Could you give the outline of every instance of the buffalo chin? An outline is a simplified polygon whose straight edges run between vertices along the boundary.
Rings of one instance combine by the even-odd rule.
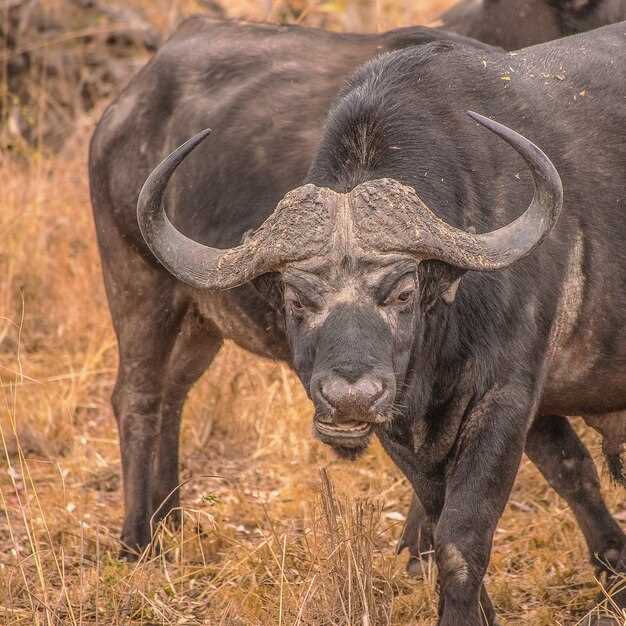
[[[369,440],[359,446],[355,447],[348,447],[336,444],[328,444],[339,458],[346,460],[354,461],[358,459],[367,449],[369,445]]]

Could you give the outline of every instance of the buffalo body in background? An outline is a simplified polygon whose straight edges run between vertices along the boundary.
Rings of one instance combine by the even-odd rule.
[[[583,32],[606,25],[626,20],[626,0],[463,0],[442,15],[440,22],[442,28],[509,50],[513,50],[566,36]]]

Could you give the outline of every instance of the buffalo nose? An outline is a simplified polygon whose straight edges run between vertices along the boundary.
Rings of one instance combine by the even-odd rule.
[[[341,376],[334,375],[320,381],[320,393],[325,401],[329,405],[339,413],[359,411],[369,411],[378,400],[384,395],[384,384],[380,379],[366,375],[361,377],[354,382],[350,382]]]

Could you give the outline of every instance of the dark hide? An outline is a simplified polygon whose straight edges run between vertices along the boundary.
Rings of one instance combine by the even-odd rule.
[[[343,193],[367,181],[390,178],[410,187],[446,222],[481,232],[507,224],[529,203],[530,191],[525,167],[510,148],[470,121],[464,111],[476,110],[511,127],[544,148],[561,174],[565,191],[564,209],[554,231],[536,251],[509,269],[491,273],[470,271],[462,276],[455,299],[433,299],[433,294],[445,293],[452,279],[445,264],[421,263],[417,276],[421,296],[413,308],[412,357],[398,376],[398,366],[378,345],[372,369],[394,374],[400,409],[377,432],[384,446],[409,478],[434,526],[435,552],[441,583],[440,625],[480,625],[479,598],[490,624],[494,616],[481,582],[487,567],[493,532],[508,497],[524,448],[576,514],[597,566],[606,563],[618,571],[626,571],[626,540],[606,510],[589,456],[563,417],[548,416],[590,414],[589,421],[603,434],[612,459],[625,441],[626,390],[625,277],[626,142],[621,131],[626,125],[626,23],[508,54],[482,53],[446,42],[392,53],[367,64],[355,74],[331,110],[323,138],[306,182]],[[318,352],[325,350],[323,326],[309,357],[329,372],[334,364]],[[349,281],[360,283],[366,275],[357,258],[364,253],[354,246],[356,272],[342,274],[336,290]],[[313,389],[309,389],[319,411],[323,409]],[[324,374],[313,366],[311,379]]]
[[[508,50],[513,50],[585,31],[620,21],[626,20],[626,0],[463,0],[443,15],[438,23],[444,28]]]

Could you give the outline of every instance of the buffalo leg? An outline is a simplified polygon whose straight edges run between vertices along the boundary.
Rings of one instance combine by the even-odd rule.
[[[568,503],[574,514],[586,540],[592,562],[599,569],[626,567],[626,563],[622,562],[626,557],[618,558],[626,543],[624,533],[609,512],[600,492],[600,485],[593,460],[566,418],[559,416],[543,416],[537,418],[529,432],[526,444],[526,453],[553,489]],[[411,557],[407,568],[411,574],[420,556],[432,549],[432,531],[426,515],[418,499],[414,495],[403,533],[398,546],[398,552],[408,547]]]
[[[132,558],[149,543],[154,524],[179,504],[178,456],[181,411],[189,389],[208,366],[221,345],[220,337],[188,311],[188,304],[177,301],[174,293],[168,307],[147,297],[124,316],[116,317],[120,356],[118,376],[113,396],[113,405],[119,427],[124,487],[125,517],[121,536],[123,557]],[[148,293],[163,296],[165,285]]]
[[[482,583],[489,561],[494,532],[509,497],[522,456],[530,408],[526,412],[520,404],[509,405],[507,393],[503,389],[501,393],[488,394],[469,414],[460,434],[455,453],[448,463],[444,504],[435,529],[435,558],[438,566],[440,587],[440,626],[477,626],[496,623],[493,608]],[[509,397],[519,399],[519,392],[514,388]]]
[[[424,471],[412,448],[403,442],[403,433],[381,432],[378,436],[385,450],[411,483],[415,491],[415,498],[424,510],[425,518],[435,530],[434,536],[435,556],[439,571],[439,626],[495,626],[495,611],[482,581],[489,559],[492,537],[511,490],[521,457],[527,421],[515,408],[509,408],[519,417],[507,416],[506,420],[486,419],[484,401],[476,408],[480,413],[466,423],[467,436],[461,436],[456,455],[451,460],[445,476],[438,470],[432,473]]]
[[[96,216],[99,235],[106,232],[106,245],[100,245],[104,280],[112,319],[118,342],[119,354],[118,374],[112,397],[112,403],[119,430],[125,513],[121,536],[122,547],[121,556],[131,559],[151,541],[150,525],[157,482],[155,472],[158,461],[162,427],[161,412],[171,355],[189,306],[187,299],[175,280],[127,244],[112,225],[100,214]]]
[[[585,446],[580,440],[566,418],[557,416],[544,416],[536,419],[529,432],[526,447],[527,454],[558,494],[568,503],[574,514],[585,538],[590,554],[591,560],[597,569],[606,571],[609,576],[609,588],[615,579],[615,572],[626,573],[626,536],[607,508],[601,494],[599,481],[594,463]],[[619,592],[613,597],[613,601],[621,608],[626,608],[626,589]]]
[[[617,559],[626,544],[626,536],[608,510],[601,494],[599,480],[594,463],[585,446],[580,440],[566,418],[554,416],[538,417],[529,432],[525,452],[541,472],[547,481],[568,504],[572,510],[584,536],[594,565],[601,569],[606,569],[606,564],[613,568],[618,565]]]
[[[412,500],[411,505],[403,531],[397,547],[398,554],[405,548],[409,550],[410,557],[407,566],[407,573],[413,576],[419,575],[421,570],[424,555],[432,551],[433,544],[432,531],[432,525],[422,505],[414,493]]]
[[[209,366],[222,345],[222,338],[209,322],[199,317],[195,311],[191,310],[187,312],[171,354],[164,384],[161,406],[161,423],[159,447],[155,472],[156,482],[153,492],[154,523],[168,516],[175,525],[179,518],[179,447],[181,415],[183,406],[190,389]]]
[[[183,314],[179,307],[173,306],[174,294],[167,291],[167,284],[149,284],[144,273],[141,287],[146,296],[133,302],[123,315],[117,314],[122,307],[119,301],[112,306],[114,323],[118,337],[119,353],[118,375],[112,398],[112,403],[119,431],[124,492],[125,516],[121,534],[122,556],[131,557],[146,546],[150,540],[150,519],[153,513],[152,502],[155,485],[154,469],[157,459],[160,435],[160,415],[163,387],[168,361]],[[155,298],[153,294],[160,294],[160,299]],[[164,297],[170,301],[164,303]]]

